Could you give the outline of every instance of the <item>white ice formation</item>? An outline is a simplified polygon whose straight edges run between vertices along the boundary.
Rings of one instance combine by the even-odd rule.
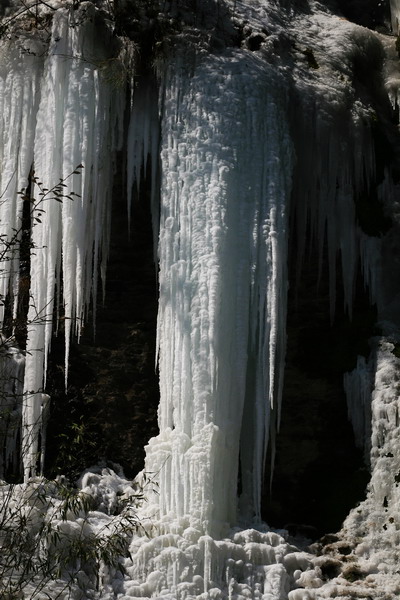
[[[3,42],[0,85],[2,153],[1,192],[2,201],[1,234],[5,243],[2,261],[1,297],[5,299],[9,293],[14,300],[14,318],[17,310],[20,265],[17,247],[22,235],[22,214],[24,201],[31,203],[30,216],[32,227],[31,241],[29,306],[24,393],[22,442],[25,478],[35,473],[38,462],[38,437],[41,425],[42,390],[45,385],[47,360],[52,335],[56,296],[60,299],[65,327],[66,351],[66,379],[68,372],[68,357],[71,334],[79,335],[91,298],[96,306],[97,280],[99,268],[104,279],[108,252],[111,184],[114,166],[113,155],[121,140],[118,121],[123,112],[124,95],[122,90],[104,75],[110,55],[111,35],[104,26],[100,31],[93,26],[94,7],[88,3],[83,25],[75,27],[68,10],[57,10],[52,21],[51,41],[45,57],[43,47],[29,37],[18,42]],[[96,40],[100,32],[103,37],[102,41]],[[74,19],[81,18],[78,11]]]
[[[291,186],[292,150],[287,125],[282,117],[284,93],[270,68],[266,68],[259,59],[250,56],[244,65],[240,53],[204,62],[189,79],[184,65],[179,64],[167,74],[164,84],[161,157],[162,185],[159,248],[160,272],[159,276],[160,294],[158,327],[161,397],[159,412],[160,436],[151,440],[147,450],[146,469],[151,472],[160,471],[160,517],[169,530],[169,521],[189,520],[190,526],[199,527],[207,534],[219,532],[236,518],[237,480],[239,449],[241,457],[243,494],[248,511],[260,516],[260,489],[269,429],[275,430],[279,414],[285,344],[286,297],[287,215]]]
[[[395,234],[369,236],[363,231],[353,199],[366,201],[373,186],[379,203],[395,216],[394,185],[389,168],[378,174],[374,130],[377,119],[364,73],[370,64],[384,101],[398,109],[394,41],[338,17],[314,1],[308,13],[250,0],[230,3],[237,23],[263,32],[259,49],[252,52],[245,45],[218,52],[186,52],[184,33],[165,58],[158,80],[144,77],[131,91],[131,102],[125,106],[126,87],[115,68],[133,79],[116,61],[117,43],[91,3],[83,2],[77,10],[54,3],[49,47],[26,28],[15,41],[2,40],[0,51],[0,235],[7,251],[1,254],[0,298],[9,298],[13,320],[18,319],[23,270],[18,249],[23,237],[22,217],[30,201],[31,238],[28,327],[25,368],[22,355],[11,345],[1,362],[2,372],[11,374],[3,395],[1,411],[22,419],[22,452],[26,480],[43,464],[45,425],[49,399],[45,391],[47,361],[53,330],[53,314],[65,321],[66,376],[71,335],[79,336],[91,299],[95,307],[99,271],[104,281],[109,239],[110,205],[115,151],[126,145],[129,219],[134,185],[140,194],[142,176],[151,181],[154,231],[158,234],[159,292],[157,339],[160,380],[159,435],[148,442],[144,472],[152,476],[140,514],[143,532],[133,537],[123,576],[104,570],[100,589],[80,596],[78,580],[75,597],[128,598],[304,600],[355,595],[343,576],[324,584],[323,562],[291,546],[284,531],[273,531],[261,522],[261,491],[268,443],[272,454],[279,425],[285,354],[289,232],[296,236],[297,272],[315,247],[321,272],[326,257],[329,270],[331,319],[337,303],[335,293],[340,270],[345,310],[351,315],[358,271],[381,319],[396,318],[396,307],[387,301],[399,292],[387,262]],[[376,598],[384,598],[386,582],[396,573],[389,545],[398,543],[397,509],[400,457],[396,442],[398,423],[396,385],[399,362],[391,325],[385,338],[373,342],[370,361],[360,356],[356,369],[344,378],[356,440],[370,455],[372,478],[366,501],[350,515],[341,534],[356,548],[352,559],[365,576],[365,590],[375,585]],[[109,473],[87,473],[81,483],[85,491],[99,500],[87,523],[68,515],[66,529],[87,535],[108,525],[117,489],[123,494],[130,484]],[[16,435],[0,428],[5,440],[2,460],[9,462],[15,452]],[[398,3],[391,1],[393,32],[397,31]],[[375,74],[383,65],[386,48],[385,82]],[[361,532],[366,514],[374,525]],[[11,317],[2,310],[1,318],[7,328]],[[398,575],[389,586],[392,594],[398,584]],[[241,492],[237,499],[239,464]]]

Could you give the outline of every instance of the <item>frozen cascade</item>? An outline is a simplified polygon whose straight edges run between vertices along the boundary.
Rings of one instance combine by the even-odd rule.
[[[378,37],[310,5],[313,9],[284,31],[303,44],[302,49],[276,34],[272,18],[264,49],[291,47],[290,78],[272,50],[269,63],[261,53],[239,50],[200,57],[188,69],[178,51],[163,77],[159,105],[153,82],[142,80],[132,94],[131,122],[127,133],[128,197],[144,173],[152,181],[153,209],[161,176],[159,225],[160,295],[158,330],[161,400],[159,411],[160,434],[148,442],[145,471],[154,487],[140,513],[146,535],[134,536],[125,565],[128,577],[111,580],[114,597],[209,598],[260,598],[264,600],[328,598],[329,592],[312,592],[323,583],[310,557],[289,544],[285,532],[273,532],[260,522],[261,483],[268,440],[273,441],[279,424],[286,321],[288,211],[295,211],[299,271],[310,244],[319,252],[320,269],[327,250],[330,275],[331,317],[335,308],[336,267],[340,253],[345,307],[351,315],[356,274],[360,264],[372,303],[381,303],[380,261],[381,239],[370,240],[359,228],[353,201],[375,184],[375,158],[371,128],[372,108],[358,100],[352,85],[354,59],[380,53]],[[49,398],[43,391],[56,293],[62,296],[65,309],[66,376],[70,335],[79,335],[91,295],[96,295],[98,263],[103,273],[108,250],[109,194],[113,165],[109,154],[119,147],[124,97],[102,73],[108,57],[106,29],[100,35],[91,19],[71,28],[70,11],[55,11],[49,52],[45,60],[3,45],[0,82],[2,162],[1,184],[2,232],[10,237],[19,226],[24,198],[16,192],[27,187],[32,162],[35,168],[34,198],[65,180],[67,198],[60,203],[43,196],[43,213],[34,212],[33,242],[36,248],[31,258],[31,299],[23,407],[25,477],[29,477],[43,461],[42,443]],[[397,362],[393,344],[383,341],[377,354],[372,413],[372,452],[371,519],[397,492],[384,475],[390,460],[394,483],[400,468],[393,432],[398,430],[398,411],[394,400]],[[367,412],[365,380],[371,364],[359,359],[358,368],[345,379],[359,444],[369,428],[359,402]],[[24,358],[11,347],[2,367],[15,378],[6,409],[18,412]],[[19,267],[16,255],[0,290],[17,298]],[[86,475],[81,485],[101,496],[102,478]],[[320,67],[315,74],[305,59],[307,46],[314,48]],[[393,192],[387,173],[377,194],[381,200]],[[229,528],[237,523],[237,480],[240,478],[239,524],[252,529]],[[265,19],[267,10],[252,2],[253,15]],[[107,521],[107,516],[92,515],[93,528]],[[15,439],[9,438],[5,458],[10,461]],[[113,484],[103,484],[106,496]],[[90,15],[94,5],[83,3]],[[384,522],[380,512],[374,524]]]
[[[260,487],[269,429],[274,430],[278,420],[285,341],[286,295],[287,207],[291,182],[291,145],[284,116],[284,92],[270,70],[255,58],[234,55],[202,61],[190,78],[180,64],[169,71],[164,86],[161,153],[162,173],[159,257],[160,261],[160,297],[158,325],[161,400],[159,410],[160,435],[149,441],[145,471],[158,474],[160,490],[159,515],[161,528],[186,523],[211,535],[219,535],[227,523],[235,523],[239,446],[244,500],[251,514],[260,515]]]
[[[160,300],[158,334],[160,361],[161,403],[159,411],[160,435],[147,446],[146,471],[154,475],[160,497],[149,495],[148,530],[153,539],[136,538],[131,547],[133,563],[128,567],[132,581],[123,588],[128,597],[245,597],[249,593],[264,594],[265,599],[287,597],[291,600],[330,597],[328,588],[320,594],[321,579],[318,565],[311,571],[308,556],[278,558],[265,539],[264,556],[249,569],[250,578],[238,572],[240,548],[235,545],[234,535],[223,527],[235,514],[237,460],[232,448],[241,435],[254,443],[240,450],[244,503],[257,515],[258,490],[255,475],[262,470],[264,421],[252,415],[249,398],[256,398],[255,413],[260,406],[257,393],[260,382],[267,391],[271,380],[252,358],[252,344],[257,335],[263,295],[253,292],[265,263],[251,260],[261,256],[254,247],[259,241],[255,227],[253,237],[247,237],[254,218],[260,219],[246,203],[247,186],[257,187],[260,151],[267,158],[274,149],[273,125],[261,139],[247,123],[250,114],[242,107],[239,120],[235,118],[236,106],[242,106],[243,83],[248,73],[232,77],[233,63],[216,58],[214,63],[204,61],[191,78],[179,78],[179,68],[167,78],[164,95],[161,152],[163,173],[159,255],[160,261]],[[321,44],[327,44],[326,29],[330,25],[332,70],[340,63],[345,75],[337,78],[323,72],[314,79],[298,70],[295,115],[301,115],[291,133],[297,152],[293,194],[297,225],[299,266],[306,251],[303,241],[313,237],[319,253],[321,268],[326,245],[328,252],[332,319],[334,314],[337,260],[341,257],[345,307],[351,316],[356,275],[360,265],[372,303],[381,304],[380,239],[369,239],[357,224],[354,199],[367,194],[375,181],[375,154],[370,123],[374,115],[370,108],[356,101],[348,112],[350,71],[349,53],[379,55],[380,49],[376,36],[319,15],[310,28],[308,22],[299,26],[307,44],[307,35],[314,36],[318,24],[323,32]],[[285,88],[275,72],[274,86],[265,95],[271,99]],[[270,109],[261,113],[268,124],[268,114],[275,114],[275,124],[284,129],[283,114]],[[245,96],[254,95],[262,85],[262,77],[252,78]],[[284,564],[278,587],[269,587],[268,568],[276,574]],[[347,382],[347,388],[356,387],[364,366],[360,360],[359,369]],[[252,77],[255,72],[255,58],[242,58]],[[227,75],[220,90],[216,92],[221,64]],[[357,426],[359,440],[368,427],[364,418]],[[249,159],[244,147],[252,148],[251,170],[246,169]],[[252,121],[261,118],[253,99]],[[289,176],[284,185],[275,186],[275,193],[289,188]],[[289,584],[308,587],[287,592]],[[381,199],[386,195],[385,182],[379,191]],[[245,265],[251,265],[252,275],[248,280]],[[254,382],[253,393],[247,396],[249,382]],[[279,251],[286,250],[286,243],[281,237]],[[242,354],[243,340],[247,341],[246,356]],[[362,399],[368,412],[367,390]],[[353,409],[355,424],[360,409]],[[271,424],[273,429],[277,415],[273,413]],[[264,281],[272,274],[269,265]],[[242,415],[234,423],[231,415]],[[225,125],[229,118],[236,126]],[[224,452],[230,442],[229,457]]]

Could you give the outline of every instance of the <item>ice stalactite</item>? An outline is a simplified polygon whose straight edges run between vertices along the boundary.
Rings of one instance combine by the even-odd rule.
[[[146,472],[157,473],[160,489],[158,510],[161,530],[189,525],[209,534],[220,534],[228,524],[236,521],[239,452],[240,457],[242,494],[249,516],[260,515],[261,481],[269,432],[276,428],[279,412],[283,359],[285,350],[287,221],[288,201],[291,183],[291,145],[284,115],[285,95],[271,70],[252,57],[233,56],[203,60],[191,76],[180,62],[170,68],[164,84],[161,155],[162,176],[159,257],[160,261],[158,335],[161,399],[159,410],[160,435],[151,440],[147,449]]]
[[[314,97],[311,105],[307,105],[308,98],[305,94],[304,119],[295,132],[296,147],[301,149],[296,168],[294,190],[294,210],[296,221],[298,244],[296,273],[300,280],[302,272],[302,263],[311,247],[317,250],[320,276],[323,266],[323,259],[327,259],[329,272],[330,314],[333,321],[336,306],[336,296],[339,258],[343,286],[345,310],[352,316],[356,278],[360,265],[373,303],[378,301],[379,291],[377,265],[378,257],[373,255],[376,247],[362,231],[358,225],[354,199],[366,194],[374,178],[375,158],[368,112],[361,107],[354,106],[354,114],[343,113],[343,107],[337,100],[344,93],[344,89],[336,89],[336,104],[323,97]],[[345,129],[352,131],[351,137],[344,134]],[[307,144],[303,146],[303,139],[307,139]],[[332,131],[335,122],[336,131]]]
[[[130,227],[132,212],[132,196],[135,191],[140,195],[142,178],[150,177],[150,199],[153,229],[155,244],[155,258],[156,260],[159,223],[158,189],[159,163],[160,123],[158,101],[158,89],[157,84],[153,76],[144,77],[132,87],[132,102],[127,141],[127,191],[128,227]],[[147,172],[150,167],[150,173]]]
[[[22,450],[26,477],[35,472],[39,450],[38,445],[48,353],[52,335],[56,293],[63,300],[66,345],[65,379],[68,375],[68,358],[71,333],[79,335],[91,298],[96,305],[97,277],[99,267],[104,279],[108,250],[111,186],[113,170],[113,153],[122,140],[118,119],[123,113],[124,95],[123,86],[107,78],[107,68],[113,46],[111,34],[103,24],[99,42],[99,31],[95,24],[94,6],[86,2],[81,11],[57,10],[54,15],[50,43],[46,52],[41,48],[40,56],[46,55],[45,59],[36,56],[31,44],[29,52],[22,52],[18,45],[9,48],[5,42],[2,48],[5,58],[1,72],[2,152],[3,168],[1,177],[2,193],[2,233],[15,243],[15,258],[13,246],[3,261],[2,296],[7,297],[9,279],[16,300],[18,296],[18,253],[22,215],[23,195],[18,193],[22,188],[34,198],[31,215],[32,227],[31,242],[30,295],[24,393]],[[28,191],[28,177],[33,164],[35,171]]]

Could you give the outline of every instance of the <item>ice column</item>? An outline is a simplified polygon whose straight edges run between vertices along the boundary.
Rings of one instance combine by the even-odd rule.
[[[241,456],[242,489],[249,515],[259,515],[261,480],[269,431],[275,428],[279,410],[285,340],[286,295],[287,207],[291,181],[291,146],[285,120],[285,95],[270,69],[255,57],[232,54],[228,57],[210,57],[202,61],[192,74],[177,63],[166,75],[163,99],[161,158],[162,176],[159,251],[160,260],[158,334],[161,398],[159,410],[160,435],[149,441],[145,469],[157,478],[160,490],[153,502],[165,529],[189,525],[212,535],[219,535],[225,524],[236,520],[239,452]]]

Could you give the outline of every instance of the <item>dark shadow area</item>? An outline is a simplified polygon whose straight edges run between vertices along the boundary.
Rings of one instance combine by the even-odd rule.
[[[379,1],[375,0],[335,0],[340,10],[347,19],[357,24],[373,29],[384,27],[390,28],[390,4],[389,0],[383,0]]]
[[[159,401],[158,375],[155,368],[155,350],[157,306],[156,269],[153,258],[153,241],[150,210],[150,190],[145,181],[139,196],[134,197],[132,232],[128,233],[125,183],[124,179],[125,165],[121,164],[115,180],[112,214],[111,240],[104,305],[101,300],[102,292],[99,288],[95,333],[90,315],[79,345],[74,341],[71,349],[68,390],[64,392],[64,335],[55,338],[52,350],[47,390],[52,397],[46,456],[46,474],[52,476],[61,473],[75,479],[83,469],[100,461],[112,461],[121,465],[126,475],[132,477],[143,467],[144,447],[150,438],[157,433],[157,409]]]
[[[343,374],[355,368],[357,355],[369,355],[368,339],[372,336],[376,316],[360,280],[357,285],[353,320],[349,319],[342,309],[343,297],[338,298],[335,320],[331,326],[329,315],[328,273],[325,267],[320,285],[316,283],[317,261],[315,256],[304,268],[298,290],[293,284],[289,296],[288,319],[288,343],[281,426],[276,445],[276,460],[271,491],[265,489],[263,517],[270,526],[288,528],[291,534],[305,533],[308,538],[315,539],[326,533],[338,530],[351,508],[364,498],[369,473],[363,461],[362,453],[355,445],[353,431],[347,415],[347,405],[343,387]]]

